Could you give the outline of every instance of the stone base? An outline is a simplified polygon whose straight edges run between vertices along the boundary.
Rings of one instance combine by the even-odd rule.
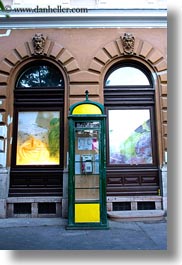
[[[64,199],[63,197],[62,202],[62,216],[63,218],[67,218],[68,216],[68,199]]]
[[[167,215],[167,197],[163,197],[163,202],[162,200],[163,205],[163,209],[166,213]]]
[[[0,198],[3,198],[4,199],[8,197],[9,183],[9,173],[7,169],[0,169]]]
[[[165,215],[165,211],[161,210],[139,210],[135,211],[114,211],[108,212],[108,218],[115,221],[140,221],[163,220]]]
[[[6,200],[4,199],[0,199],[0,218],[6,218]]]
[[[60,197],[10,197],[6,199],[7,209],[7,217],[21,217],[26,218],[30,217],[32,218],[45,217],[61,217],[62,207],[62,198]],[[27,212],[24,209],[24,204],[27,208],[25,209],[28,209]],[[53,210],[51,209],[50,211],[49,207],[51,206],[52,207],[53,205]],[[19,206],[18,210],[17,206]],[[47,207],[47,211],[46,209],[45,207]]]
[[[153,202],[155,206],[155,210],[161,210],[162,208],[162,197],[160,196],[116,196],[118,197],[113,196],[109,196],[108,198],[107,196],[107,210],[109,211],[113,211],[113,204],[117,202],[118,203],[129,203],[132,211],[139,210],[138,207],[138,203],[143,202]]]

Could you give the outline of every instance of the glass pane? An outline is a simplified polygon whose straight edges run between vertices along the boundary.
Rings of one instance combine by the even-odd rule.
[[[17,85],[15,86],[21,88],[36,87],[56,87],[60,86],[63,87],[63,78],[58,69],[45,65],[40,65],[38,66],[33,66],[31,67],[23,73],[19,79]]]
[[[75,189],[75,200],[99,200],[99,189],[93,188],[91,189]]]
[[[75,188],[75,200],[99,200],[100,193],[99,189],[100,185],[99,164],[100,166],[99,157],[99,147],[100,131],[101,125],[99,121],[94,121],[84,122],[75,122],[75,176],[74,180]]]
[[[130,110],[109,110],[109,160],[110,164],[128,164],[132,165],[145,164],[150,164],[153,162],[152,159],[151,131],[150,122],[150,111],[146,109],[134,109]]]
[[[29,112],[18,112],[18,131],[17,146],[16,165],[58,165],[60,160],[60,115],[58,111],[33,111]]]
[[[78,130],[76,131],[75,144],[75,174],[87,175],[94,174],[99,174],[99,131],[95,130],[91,130],[87,129],[88,130]]]
[[[132,86],[143,85],[147,86],[150,85],[149,81],[145,74],[140,70],[136,68],[132,67],[122,67],[118,69],[113,71],[108,77],[106,81],[105,86],[127,86]]]
[[[77,175],[76,177],[75,175],[75,188],[99,188],[99,175],[83,175],[85,176],[81,175]]]

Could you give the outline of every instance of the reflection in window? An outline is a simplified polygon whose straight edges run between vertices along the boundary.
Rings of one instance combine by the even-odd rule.
[[[64,86],[63,82],[63,78],[58,69],[54,67],[46,65],[36,65],[38,66],[33,66],[29,68],[21,75],[17,83],[16,87],[21,88],[25,88],[34,87],[38,88],[39,87],[62,87]]]
[[[122,67],[113,71],[108,77],[105,83],[106,86],[118,86],[116,85],[125,86],[123,85],[130,86],[135,86],[139,85],[144,86],[149,86],[150,84],[148,79],[144,73],[140,70],[136,68],[132,67]]]
[[[129,110],[121,109],[119,110],[109,110],[109,160],[110,164],[131,164],[129,165],[136,164],[134,165],[141,164],[151,164],[152,162],[151,131],[150,122],[150,111],[147,109],[135,109]]]
[[[17,148],[16,165],[58,165],[60,160],[59,154],[60,146],[60,113],[56,111],[40,111],[38,112],[34,111],[29,112],[18,112],[18,131]]]

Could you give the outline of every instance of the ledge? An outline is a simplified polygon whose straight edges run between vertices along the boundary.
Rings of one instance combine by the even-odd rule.
[[[87,13],[74,14],[66,13],[29,13],[21,13],[9,12],[10,17],[5,17],[6,13],[0,12],[0,28],[12,29],[41,28],[101,28],[111,28],[116,27],[123,28],[127,27],[128,28],[167,28],[167,9],[111,9],[107,10],[101,9],[89,9]]]
[[[165,217],[165,211],[163,210],[138,210],[134,211],[113,211],[107,212],[107,215],[109,219],[116,221],[138,221],[155,220],[163,220]]]
[[[47,202],[51,203],[52,202],[60,202],[62,201],[62,197],[59,197],[55,196],[57,197],[51,196],[53,197],[8,197],[6,200],[7,203],[34,203],[39,202],[37,203]]]

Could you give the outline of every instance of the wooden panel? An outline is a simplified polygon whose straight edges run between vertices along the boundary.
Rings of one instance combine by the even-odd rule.
[[[48,170],[47,173],[39,171],[40,172],[31,171],[27,171],[23,170],[25,171],[11,171],[11,176],[10,185],[9,196],[62,196],[62,192],[63,186],[62,180],[63,170],[58,171],[56,172]]]
[[[128,89],[118,88],[114,88],[110,87],[110,88],[105,89],[104,93],[105,101],[105,106],[111,106],[120,104],[123,105],[131,104],[136,103],[134,104],[141,105],[154,104],[154,91],[152,90],[147,90],[143,91],[135,89],[136,90],[132,91]]]
[[[107,169],[107,195],[110,196],[117,196],[145,195],[157,195],[157,194],[159,187],[159,181],[158,170],[147,169],[149,170],[145,171],[145,169],[141,170],[128,170],[126,173],[126,170],[114,170],[109,169],[108,171]]]
[[[136,185],[134,186],[139,185],[140,182],[139,177],[140,176],[132,176],[134,177],[130,176],[126,177],[128,176],[124,177],[124,185]]]

